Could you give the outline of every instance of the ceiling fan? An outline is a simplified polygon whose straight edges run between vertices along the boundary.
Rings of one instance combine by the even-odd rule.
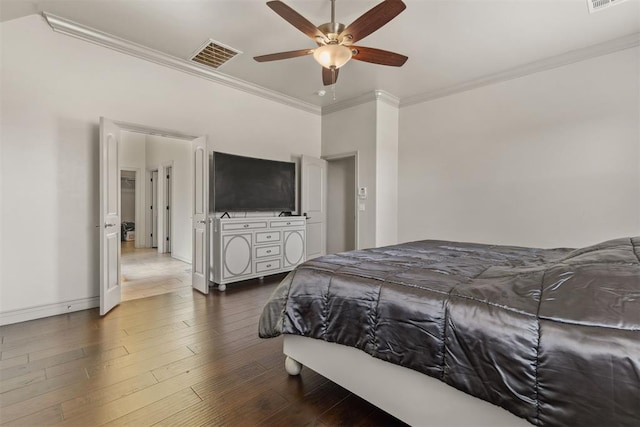
[[[355,46],[354,44],[377,30],[393,19],[407,7],[401,0],[385,0],[365,13],[348,26],[335,21],[335,0],[331,0],[331,22],[323,24],[317,27],[280,0],[266,2],[268,6],[284,19],[317,43],[317,48],[283,52],[253,57],[256,61],[263,62],[293,58],[313,54],[314,58],[322,67],[322,78],[325,86],[335,84],[338,76],[338,69],[352,59],[383,65],[400,67],[407,61],[408,57],[396,53],[374,48]]]

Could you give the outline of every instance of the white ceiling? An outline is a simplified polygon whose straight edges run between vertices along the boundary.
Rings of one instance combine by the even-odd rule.
[[[352,60],[341,69],[336,91],[337,102],[377,90],[383,90],[401,99],[437,92],[530,63],[640,32],[640,0],[630,0],[594,14],[588,13],[586,0],[404,0],[408,8],[388,24],[357,44],[394,51],[410,57],[403,68],[387,67]],[[40,1],[2,0],[0,10],[3,20],[14,19],[28,14],[45,11],[186,60],[209,38],[244,52],[218,69],[223,73],[320,106],[334,103],[330,89],[324,98],[315,93],[322,88],[321,69],[311,56],[266,63],[255,63],[253,56],[284,51],[316,47],[313,42],[267,7],[264,0],[48,0]],[[286,0],[285,2],[316,25],[330,21],[330,0]],[[379,0],[336,0],[336,20],[347,25],[376,4]]]

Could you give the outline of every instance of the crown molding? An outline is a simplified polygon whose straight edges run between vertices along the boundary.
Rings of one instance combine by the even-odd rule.
[[[353,98],[348,99],[322,107],[322,116],[363,104],[374,101],[380,101],[397,108],[400,106],[400,99],[385,91],[381,90],[373,90],[375,91],[368,92]]]
[[[437,90],[403,98],[400,103],[400,108],[425,102],[481,87],[514,79],[539,72],[544,71],[597,57],[640,46],[640,33],[632,33],[632,34],[598,44],[575,50],[526,64],[460,84]]]
[[[166,54],[81,24],[43,11],[42,15],[53,31],[83,40],[126,54],[196,76],[251,94],[312,113],[320,115],[322,111],[320,107],[246,81],[232,77],[189,61]]]
[[[383,90],[377,90],[352,98],[322,107],[311,104],[298,99],[219,72],[189,61],[169,55],[61,17],[42,11],[43,17],[54,31],[77,38],[148,61],[184,72],[251,94],[315,114],[325,115],[376,100],[401,108],[425,102],[485,86],[510,80],[551,69],[635,47],[640,46],[640,33],[636,33],[584,48],[575,50],[488,75],[456,85],[407,97],[401,99]]]
[[[381,90],[375,90],[374,93],[376,99],[389,105],[398,108],[400,105],[400,99],[397,97],[385,91]]]

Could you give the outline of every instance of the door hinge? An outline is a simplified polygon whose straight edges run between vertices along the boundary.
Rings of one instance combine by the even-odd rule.
[[[166,209],[169,210],[169,206],[167,206]]]
[[[153,206],[150,206],[151,211],[153,208]]]
[[[170,176],[169,175],[165,176],[168,178],[166,179],[170,179]]]
[[[169,237],[166,237],[166,241],[169,241]]]
[[[153,233],[151,233],[150,236],[153,237]]]

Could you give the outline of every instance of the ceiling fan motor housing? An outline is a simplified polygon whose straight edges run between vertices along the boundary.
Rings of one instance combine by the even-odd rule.
[[[324,23],[317,28],[323,33],[326,34],[329,40],[329,43],[323,42],[318,44],[344,44],[342,39],[341,41],[338,36],[344,31],[345,25],[341,23],[334,22]],[[347,37],[343,37],[344,42],[351,41]]]

